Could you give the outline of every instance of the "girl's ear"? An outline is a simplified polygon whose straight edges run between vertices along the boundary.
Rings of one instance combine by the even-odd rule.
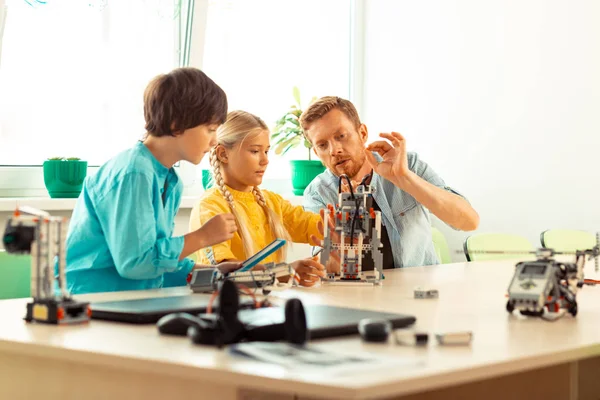
[[[217,145],[216,148],[216,154],[219,161],[226,164],[228,161],[228,154],[227,150],[224,146],[220,145]]]

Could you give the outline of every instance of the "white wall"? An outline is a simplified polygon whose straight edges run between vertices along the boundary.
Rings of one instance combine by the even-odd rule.
[[[0,0],[0,64],[1,62],[2,48],[4,28],[6,19],[7,12],[5,4],[5,0]]]
[[[595,231],[600,229],[600,46],[600,0],[565,1],[561,0],[434,0],[406,1],[366,0],[365,91],[363,120],[368,125],[372,140],[379,132],[398,131],[405,136],[409,151],[417,151],[449,184],[465,194],[481,215],[480,232],[513,232],[527,236],[535,245],[539,245],[539,234],[543,229],[563,227]],[[446,229],[451,248],[459,250],[466,235]],[[453,254],[456,260],[464,259],[459,255]]]

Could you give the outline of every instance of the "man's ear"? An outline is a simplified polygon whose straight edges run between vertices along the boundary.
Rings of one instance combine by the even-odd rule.
[[[227,149],[223,146],[219,144],[219,145],[216,146],[216,153],[217,157],[221,163],[228,163],[228,154]]]
[[[367,142],[368,138],[368,132],[367,128],[365,124],[361,124],[359,127],[358,132],[362,142],[363,142],[363,144]]]

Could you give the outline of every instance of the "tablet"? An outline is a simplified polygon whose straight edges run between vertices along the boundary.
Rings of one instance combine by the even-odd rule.
[[[282,239],[276,239],[268,245],[257,253],[243,262],[241,268],[235,272],[241,272],[248,271],[256,265],[261,261],[276,251],[286,243],[286,240]]]
[[[185,312],[194,314],[205,313],[210,302],[210,295],[191,294],[193,295],[187,295],[126,300],[97,302],[92,302],[90,306],[92,314],[90,318],[95,319],[138,324],[148,324],[157,322],[160,318],[168,314],[178,312]],[[250,307],[254,305],[252,299],[240,298],[240,308]],[[213,301],[213,309],[218,309],[218,297]]]
[[[367,319],[388,320],[394,329],[405,328],[415,323],[417,318],[412,315],[408,314],[377,311],[325,305],[304,305],[307,324],[311,339],[318,339],[357,334],[359,322],[363,319]],[[272,308],[254,309],[245,309],[238,312],[239,319],[244,323],[254,327],[276,324],[283,324],[285,317],[285,307],[270,307]]]

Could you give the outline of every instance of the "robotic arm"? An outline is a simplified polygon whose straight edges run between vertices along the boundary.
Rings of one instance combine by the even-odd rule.
[[[91,313],[88,303],[77,302],[72,299],[66,289],[65,270],[65,248],[64,243],[66,239],[67,222],[64,218],[50,216],[47,212],[28,207],[18,207],[7,223],[3,238],[3,244],[6,251],[10,253],[31,255],[31,294],[33,301],[27,304],[27,313],[25,319],[28,323],[33,321],[56,324],[62,324],[89,321]],[[61,294],[54,294],[54,284],[55,279]],[[54,277],[54,269],[56,261],[58,265],[58,275]]]

